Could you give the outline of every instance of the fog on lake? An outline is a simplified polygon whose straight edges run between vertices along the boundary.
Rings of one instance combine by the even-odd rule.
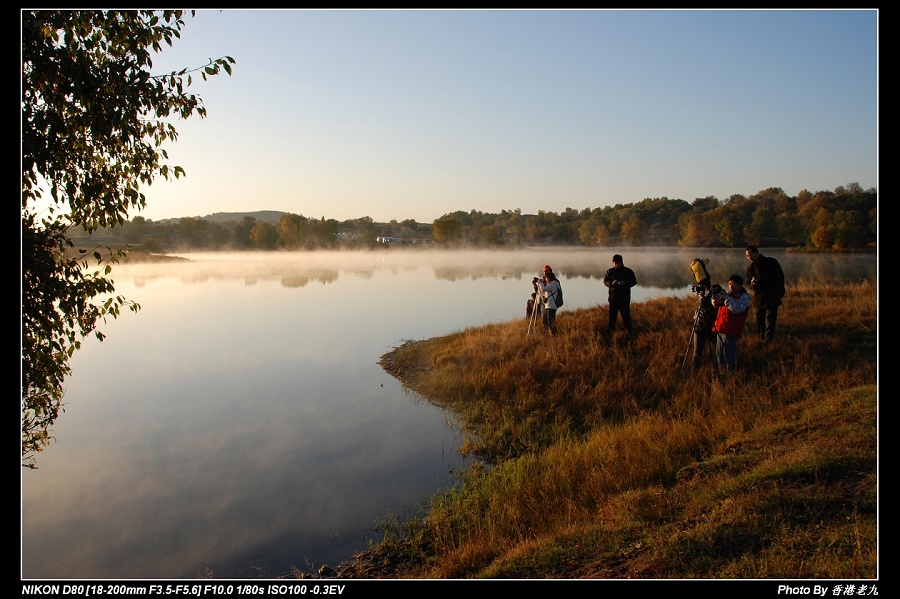
[[[391,248],[364,252],[184,254],[185,262],[117,265],[112,272],[117,294],[140,303],[141,309],[100,326],[107,340],[88,338],[72,360],[73,375],[66,381],[65,408],[52,432],[55,440],[37,459],[38,470],[22,469],[22,577],[26,579],[190,579],[209,573],[216,578],[269,578],[342,561],[366,546],[372,525],[391,514],[403,514],[454,483],[453,472],[466,466],[457,449],[461,441],[455,417],[406,390],[377,364],[381,355],[408,339],[424,339],[491,322],[519,320],[526,335],[525,303],[544,264],[551,264],[565,291],[565,310],[607,305],[602,278],[616,251],[638,275],[632,301],[691,293],[690,260],[706,256],[714,283],[747,269],[743,250],[626,249],[569,249],[553,248],[468,252]],[[877,255],[789,254],[763,251],[780,259],[789,283],[805,280],[850,282],[877,277]],[[640,308],[634,311],[635,325],[640,328]]]

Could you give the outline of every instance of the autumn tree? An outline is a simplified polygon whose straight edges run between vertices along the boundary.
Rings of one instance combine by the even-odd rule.
[[[803,221],[799,214],[780,214],[776,217],[777,223],[778,235],[790,244],[800,246],[804,245],[806,241],[807,235],[806,229],[803,225]]]
[[[709,211],[705,212],[695,209],[688,213],[683,214],[678,218],[678,223],[681,234],[679,244],[686,247],[712,247],[716,245],[718,241],[718,234],[716,230],[715,221],[716,211]]]
[[[285,214],[280,218],[278,228],[278,235],[284,247],[288,249],[294,249],[302,247],[305,241],[308,222],[309,219],[301,215],[293,214]]]
[[[636,213],[632,213],[627,221],[622,224],[621,231],[621,236],[629,240],[633,246],[638,246],[642,244],[646,233],[647,228],[646,224],[640,216]]]
[[[460,222],[456,217],[446,215],[432,222],[432,236],[435,242],[443,244],[457,242],[461,239],[462,233]]]
[[[178,228],[179,235],[182,243],[189,247],[195,248],[206,249],[211,246],[210,223],[202,218],[197,218],[185,217],[178,220]]]
[[[833,220],[835,233],[835,238],[834,245],[835,249],[845,249],[855,247],[862,247],[865,243],[867,219],[862,214],[854,210],[839,210],[835,212]]]
[[[609,239],[609,231],[605,225],[598,219],[588,219],[581,222],[578,228],[578,233],[579,239],[584,246],[598,246],[603,245]]]
[[[739,215],[725,207],[716,209],[712,214],[715,220],[715,230],[718,236],[718,242],[727,247],[737,247],[744,244],[743,227],[741,224]]]
[[[258,249],[271,249],[275,248],[278,237],[278,228],[273,224],[266,222],[257,222],[250,231],[250,238],[254,247]]]
[[[173,44],[184,25],[183,11],[30,10],[21,12],[22,58],[21,144],[22,148],[22,330],[21,359],[22,465],[34,468],[36,455],[50,442],[49,430],[61,410],[64,380],[71,372],[69,360],[88,334],[104,339],[97,325],[127,309],[137,310],[138,306],[115,293],[110,265],[128,249],[76,250],[69,234],[71,229],[89,233],[123,224],[130,211],[144,208],[147,200],[141,189],[159,177],[181,177],[183,169],[167,165],[163,143],[178,139],[172,119],[206,115],[200,97],[186,91],[197,73],[203,78],[232,70],[233,58],[221,57],[195,69],[152,75],[152,55]]]
[[[700,212],[705,212],[715,210],[719,205],[719,200],[714,196],[707,196],[703,198],[695,198],[691,205],[694,210]]]
[[[818,209],[815,216],[815,225],[811,232],[811,240],[814,247],[821,249],[827,249],[833,246],[835,239],[835,228],[833,222],[833,215],[825,208],[823,207]]]
[[[244,248],[252,247],[251,232],[257,221],[256,217],[248,216],[244,216],[235,226],[232,233],[234,243],[237,247]]]

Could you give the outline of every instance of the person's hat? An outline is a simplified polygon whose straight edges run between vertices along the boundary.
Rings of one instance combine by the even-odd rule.
[[[543,272],[548,272],[548,271],[552,272],[552,268],[548,265],[545,265],[543,268]]]
[[[613,262],[619,262],[619,263],[623,262],[622,256],[618,254],[615,254],[612,259]]]

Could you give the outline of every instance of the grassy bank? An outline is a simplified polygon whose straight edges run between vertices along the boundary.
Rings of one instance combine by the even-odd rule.
[[[117,262],[122,264],[129,263],[152,263],[185,262],[185,258],[152,252],[138,248],[133,248],[117,256],[118,245],[107,245],[97,244],[89,245],[77,244],[66,253],[66,258],[85,258],[90,268],[99,264],[105,264],[105,260],[115,257]]]
[[[697,298],[664,298],[633,305],[636,335],[606,334],[607,306],[558,313],[559,336],[527,335],[526,320],[472,328],[440,338],[404,344],[382,357],[382,364],[409,388],[458,414],[466,430],[463,451],[477,458],[454,489],[435,497],[418,518],[387,524],[383,541],[337,573],[345,577],[519,578],[876,578],[877,566],[877,289],[874,284],[791,287],[780,314],[777,340],[768,347],[748,333],[739,341],[739,374],[719,376],[710,354],[699,372],[681,368]]]

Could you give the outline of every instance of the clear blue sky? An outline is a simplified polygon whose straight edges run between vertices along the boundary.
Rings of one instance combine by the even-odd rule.
[[[494,212],[519,208],[525,213],[599,207],[665,196],[689,201],[706,196],[750,195],[774,185],[795,196],[801,189],[828,190],[849,183],[876,188],[878,172],[878,11],[870,10],[663,11],[551,10],[206,10],[187,20],[181,39],[154,58],[154,73],[199,65],[226,54],[236,59],[233,74],[195,80],[190,89],[202,97],[209,116],[176,123],[178,142],[166,146],[171,164],[183,166],[188,176],[172,183],[160,180],[147,188],[148,206],[140,215],[154,220],[232,211],[281,210],[316,218],[430,221],[455,210]]]

